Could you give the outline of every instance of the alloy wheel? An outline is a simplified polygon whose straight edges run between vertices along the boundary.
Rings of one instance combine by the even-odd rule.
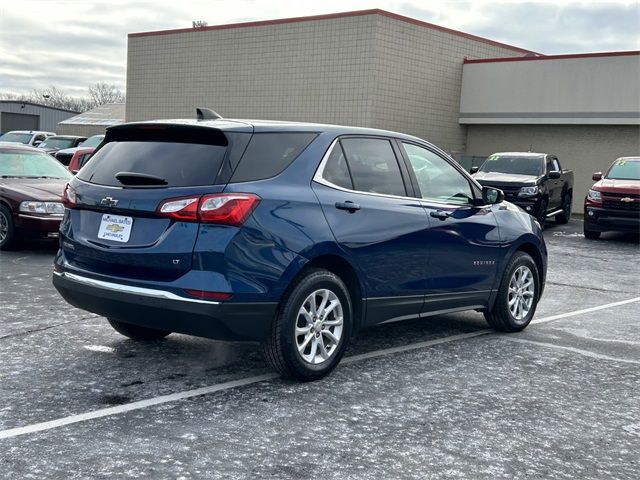
[[[508,304],[511,315],[518,323],[523,323],[532,308],[535,294],[535,283],[533,274],[527,266],[521,264],[514,272],[509,283],[508,296]]]
[[[0,244],[4,242],[8,235],[8,231],[9,227],[8,220],[5,214],[1,211],[0,212]]]
[[[297,350],[302,359],[311,364],[319,365],[328,360],[337,350],[342,336],[344,319],[342,304],[335,293],[327,289],[319,289],[310,294],[305,300],[299,310],[295,325],[295,335]]]

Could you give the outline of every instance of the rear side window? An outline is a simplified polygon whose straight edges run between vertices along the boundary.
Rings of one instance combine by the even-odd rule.
[[[124,186],[114,175],[123,172],[130,172],[158,177],[166,181],[166,187],[178,187],[208,185],[214,184],[228,146],[190,143],[180,143],[156,141],[114,141],[106,144],[94,153],[90,160],[78,174],[79,179],[96,184],[112,186]]]
[[[322,177],[326,180],[334,185],[353,190],[353,185],[344,154],[342,149],[340,143],[337,143],[332,150],[323,170]]]
[[[255,133],[251,139],[245,153],[231,179],[232,183],[254,181],[270,178],[279,174],[287,168],[314,139],[318,135],[315,133]]]
[[[391,145],[390,141],[382,139],[366,138],[349,138],[341,140],[353,181],[354,189],[359,191],[391,195],[406,196],[406,191],[396,156]]]

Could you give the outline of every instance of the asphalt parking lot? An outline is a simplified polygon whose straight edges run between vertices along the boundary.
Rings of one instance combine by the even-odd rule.
[[[640,474],[640,250],[637,236],[606,234],[598,241],[584,240],[580,220],[564,226],[549,225],[545,234],[550,254],[547,288],[533,324],[522,333],[505,335],[489,331],[480,313],[469,312],[381,326],[364,332],[347,352],[347,357],[331,376],[315,383],[301,384],[280,380],[267,369],[255,345],[224,343],[178,335],[157,342],[137,343],[118,335],[102,318],[68,307],[52,288],[50,276],[55,247],[36,243],[0,255],[0,470],[2,478],[170,478],[336,478],[525,478],[636,479]]]

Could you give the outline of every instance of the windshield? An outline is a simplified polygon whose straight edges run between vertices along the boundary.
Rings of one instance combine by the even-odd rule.
[[[32,138],[32,134],[28,133],[20,133],[8,132],[0,137],[0,141],[5,142],[12,142],[17,143],[28,144]]]
[[[56,160],[44,153],[32,152],[0,151],[0,177],[5,178],[19,177],[30,178],[40,178],[44,177],[65,179],[72,178],[71,173]]]
[[[640,159],[636,160],[617,159],[611,167],[606,176],[609,179],[632,180],[640,180]]]
[[[40,144],[38,148],[63,149],[72,147],[75,139],[50,137]]]
[[[97,135],[90,137],[86,140],[80,144],[80,146],[85,147],[96,147],[101,143],[105,136],[103,135]]]
[[[541,176],[544,172],[544,155],[534,156],[518,156],[494,154],[488,157],[479,170],[481,172],[494,172],[512,174],[517,174],[533,176]]]

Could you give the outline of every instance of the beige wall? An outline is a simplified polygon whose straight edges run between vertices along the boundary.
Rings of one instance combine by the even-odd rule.
[[[373,116],[368,126],[399,131],[426,139],[454,154],[463,152],[466,135],[466,127],[459,125],[458,117],[464,58],[486,58],[520,56],[524,53],[491,44],[401,21],[381,15],[377,17],[374,94],[373,99]]]
[[[101,134],[105,134],[107,126],[99,125],[89,125],[71,124],[67,124],[59,123],[55,132],[61,135],[73,135],[90,137],[91,136]]]
[[[194,107],[206,106],[229,118],[254,118],[332,123],[397,130],[427,139],[450,151],[460,152],[464,149],[465,127],[458,124],[463,57],[478,58],[523,55],[517,51],[378,14],[347,17],[159,35],[129,37],[128,52],[126,121],[194,116]]]
[[[557,124],[640,125],[640,54],[626,54],[557,58],[481,63],[468,63],[464,65],[460,109],[460,124]]]
[[[486,156],[499,151],[532,151],[557,154],[563,168],[573,169],[575,179],[573,208],[576,213],[582,212],[582,201],[592,183],[591,177],[593,172],[606,170],[613,160],[620,156],[640,155],[640,126],[601,126],[581,125],[577,126],[561,125],[468,125],[467,154],[472,155]]]

